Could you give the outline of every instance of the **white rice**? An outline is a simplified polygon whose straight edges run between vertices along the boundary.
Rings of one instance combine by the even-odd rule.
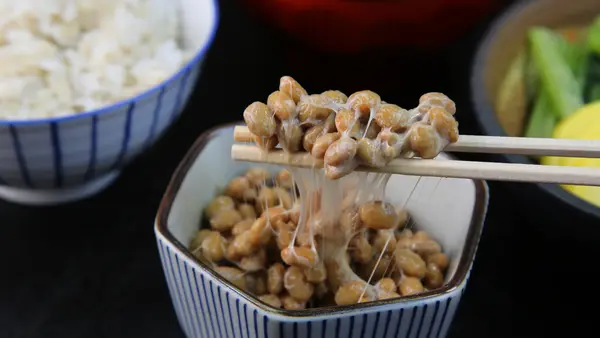
[[[0,0],[0,119],[34,119],[69,115],[102,107],[133,96],[158,84],[176,72],[193,54],[189,51],[184,51],[179,45],[178,13],[175,7],[178,2],[173,0]]]

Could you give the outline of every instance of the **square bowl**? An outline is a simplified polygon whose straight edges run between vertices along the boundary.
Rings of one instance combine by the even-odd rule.
[[[170,294],[179,323],[188,337],[308,337],[312,338],[341,337],[445,337],[466,285],[481,233],[487,208],[488,192],[486,182],[466,179],[419,177],[393,175],[388,184],[386,197],[394,204],[405,205],[420,230],[425,230],[442,245],[451,262],[447,272],[444,286],[417,295],[346,306],[339,306],[293,311],[273,308],[235,286],[194,257],[187,247],[202,221],[204,208],[230,180],[256,164],[232,161],[230,154],[234,123],[209,130],[198,139],[177,169],[160,205],[155,224],[155,231],[162,263]],[[449,159],[448,155],[440,154],[439,160]]]

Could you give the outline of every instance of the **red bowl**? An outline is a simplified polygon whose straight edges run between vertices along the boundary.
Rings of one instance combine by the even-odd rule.
[[[406,45],[422,47],[434,47],[451,42],[470,27],[480,18],[495,8],[501,0],[244,0],[249,10],[256,12],[263,18],[311,47],[330,52],[356,52],[375,47]]]

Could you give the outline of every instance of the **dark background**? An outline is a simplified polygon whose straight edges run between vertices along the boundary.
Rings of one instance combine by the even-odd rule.
[[[96,197],[75,204],[51,208],[31,208],[0,202],[0,338],[142,337],[183,338],[173,311],[157,253],[153,230],[154,217],[161,197],[177,164],[195,139],[205,130],[217,124],[240,119],[242,111],[247,104],[274,91],[281,75],[292,75],[311,91],[318,92],[334,85],[346,92],[369,88],[379,93],[388,101],[407,106],[414,105],[420,94],[429,91],[443,91],[457,102],[462,133],[477,134],[478,129],[473,119],[468,96],[468,73],[477,39],[481,36],[491,17],[482,19],[480,24],[456,43],[433,51],[417,51],[399,48],[375,55],[336,56],[304,51],[291,39],[262,24],[231,0],[223,0],[221,4],[221,24],[214,44],[208,56],[196,91],[182,118],[151,151],[126,169],[117,183]],[[592,314],[597,296],[598,249],[575,242],[547,238],[528,211],[531,201],[517,202],[503,184],[491,183],[491,202],[486,225],[468,287],[450,331],[449,337],[540,337],[552,334],[579,335],[596,327]],[[340,69],[353,69],[353,76],[340,77]],[[569,231],[569,224],[563,224],[564,232]]]

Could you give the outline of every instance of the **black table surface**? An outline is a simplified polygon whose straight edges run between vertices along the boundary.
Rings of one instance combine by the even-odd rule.
[[[247,14],[232,1],[221,1],[221,25],[215,42],[208,56],[196,90],[183,116],[149,153],[145,154],[125,169],[116,184],[95,197],[73,204],[49,208],[33,208],[0,201],[0,338],[140,337],[183,338],[172,308],[157,253],[152,224],[158,204],[176,166],[196,138],[205,130],[215,125],[239,119],[246,104],[269,94],[277,85],[278,78],[284,74],[295,76],[308,88],[316,91],[336,82],[335,78],[322,76],[331,65],[354,65],[369,58],[299,54],[294,44]],[[561,333],[578,334],[595,327],[588,305],[594,309],[598,251],[575,243],[548,239],[524,217],[527,207],[516,205],[505,184],[492,183],[489,213],[469,284],[449,333],[449,337],[535,337]],[[469,108],[467,76],[475,42],[483,30],[484,24],[456,44],[436,53],[425,52],[403,58],[391,57],[386,61],[371,63],[361,86],[381,92],[384,97],[415,99],[419,93],[435,90],[449,93],[463,109],[458,115],[463,133],[478,133]],[[402,74],[391,85],[380,74]],[[292,62],[295,56],[312,63],[309,67]],[[350,83],[344,91],[360,90]]]

